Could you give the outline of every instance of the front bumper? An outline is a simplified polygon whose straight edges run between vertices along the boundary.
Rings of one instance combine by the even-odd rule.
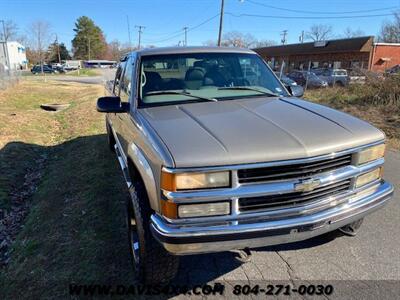
[[[154,237],[172,254],[181,255],[225,251],[235,249],[252,248],[300,241],[329,232],[362,218],[383,206],[389,200],[393,193],[393,186],[387,182],[382,182],[371,194],[363,195],[354,195],[341,204],[312,214],[300,216],[277,219],[272,220],[267,217],[252,218],[221,222],[192,224],[173,224],[169,223],[157,214],[151,216],[151,230]]]

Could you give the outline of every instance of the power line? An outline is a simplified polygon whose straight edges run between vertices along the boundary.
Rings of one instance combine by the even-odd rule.
[[[195,30],[200,27],[216,18],[220,16],[219,12],[218,14],[215,15],[194,26],[188,27],[188,29],[186,31],[187,33],[191,31]],[[180,37],[183,31],[179,30],[179,33],[171,36],[164,39],[158,40],[146,40],[146,42],[151,43],[159,43],[163,42],[168,41],[177,37]]]
[[[394,14],[395,13],[382,14],[368,15],[364,15],[342,16],[285,16],[269,15],[247,14],[234,14],[229,12],[225,12],[225,14],[227,14],[231,16],[240,18],[241,17],[255,17],[259,18],[280,19],[344,19],[365,18],[370,18],[386,16],[393,16]]]
[[[298,13],[313,14],[323,14],[327,15],[332,14],[344,14],[361,13],[372,12],[390,10],[396,9],[399,7],[395,6],[388,7],[382,8],[363,10],[351,11],[334,12],[318,11],[312,11],[298,10],[279,7],[274,6],[266,4],[251,0],[246,0],[246,2],[252,3],[252,4],[261,6],[278,10],[292,12]]]

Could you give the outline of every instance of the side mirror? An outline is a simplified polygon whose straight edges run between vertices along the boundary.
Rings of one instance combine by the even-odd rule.
[[[98,112],[111,113],[120,113],[127,112],[129,109],[129,103],[121,102],[121,100],[119,96],[105,96],[107,97],[102,97],[98,98],[97,103],[97,110]]]
[[[293,97],[302,97],[304,94],[304,90],[302,86],[298,85],[292,85],[287,87],[289,91]]]

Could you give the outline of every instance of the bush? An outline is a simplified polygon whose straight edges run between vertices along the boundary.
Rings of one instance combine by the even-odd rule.
[[[357,95],[358,96],[354,99],[357,104],[368,104],[376,106],[384,105],[385,106],[395,106],[400,109],[400,76],[389,76],[382,79],[372,79],[367,77],[366,83],[363,85],[350,85],[349,89],[349,93]]]

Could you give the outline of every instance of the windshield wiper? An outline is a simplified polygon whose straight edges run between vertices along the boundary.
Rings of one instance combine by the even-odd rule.
[[[208,98],[195,95],[192,94],[187,92],[167,91],[152,91],[154,92],[149,92],[145,94],[145,96],[162,95],[182,95],[192,97],[201,100],[207,101],[218,102],[218,100],[213,98]]]
[[[218,90],[244,90],[255,91],[264,95],[270,96],[272,97],[276,97],[280,95],[276,94],[275,94],[271,92],[266,92],[258,89],[245,86],[232,86],[228,87],[219,87]]]

